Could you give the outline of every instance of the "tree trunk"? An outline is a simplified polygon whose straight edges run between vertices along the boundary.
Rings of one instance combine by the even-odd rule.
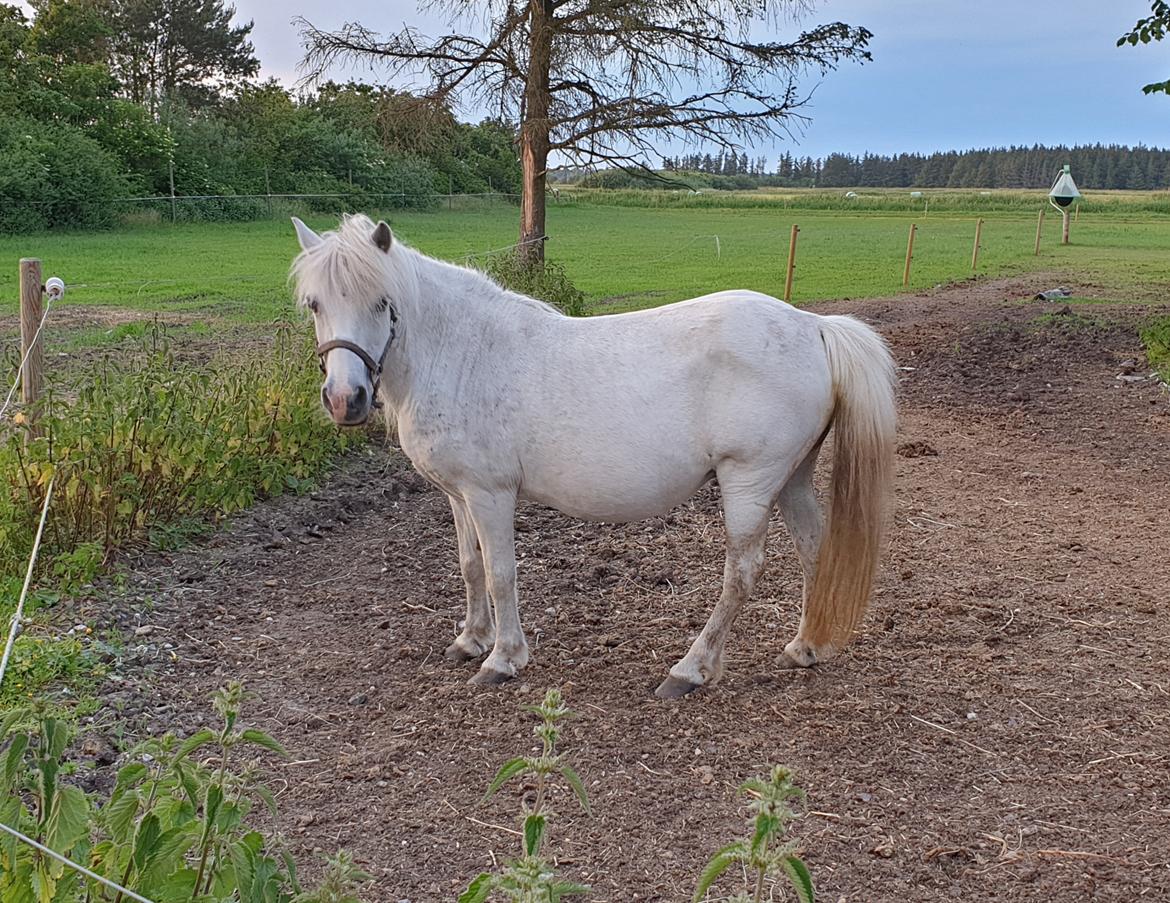
[[[522,171],[521,217],[519,254],[530,266],[543,265],[546,215],[545,184],[549,146],[550,69],[553,31],[551,19],[553,12],[550,0],[530,0],[530,54],[520,135],[520,159]]]

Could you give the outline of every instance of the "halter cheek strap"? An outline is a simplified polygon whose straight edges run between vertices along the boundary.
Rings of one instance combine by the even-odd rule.
[[[319,364],[322,374],[326,373],[325,358],[329,351],[337,349],[347,350],[356,355],[362,362],[366,369],[372,384],[372,407],[382,407],[378,395],[385,359],[396,336],[397,313],[392,305],[388,307],[391,323],[390,333],[381,355],[376,360],[358,344],[344,339],[334,339],[317,346],[316,353],[319,359]]]

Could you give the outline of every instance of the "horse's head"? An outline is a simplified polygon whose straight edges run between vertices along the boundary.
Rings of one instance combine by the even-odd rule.
[[[375,403],[383,367],[394,342],[398,317],[394,295],[403,290],[403,280],[394,276],[401,267],[392,266],[393,235],[385,222],[374,223],[365,216],[346,216],[337,230],[318,235],[296,217],[292,219],[302,251],[291,266],[298,300],[313,316],[322,371],[325,377],[321,390],[322,404],[337,424],[351,426],[365,423]]]

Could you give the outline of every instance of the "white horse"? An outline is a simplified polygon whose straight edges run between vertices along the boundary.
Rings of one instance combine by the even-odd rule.
[[[762,569],[770,513],[779,504],[803,566],[803,609],[798,632],[785,649],[783,665],[806,667],[826,660],[847,641],[864,614],[881,546],[895,426],[895,372],[884,341],[864,323],[848,317],[814,315],[757,292],[727,291],[641,312],[573,319],[542,302],[505,290],[478,271],[435,260],[396,241],[386,223],[348,215],[336,230],[319,235],[294,218],[301,251],[291,267],[298,300],[313,314],[324,379],[321,394],[325,410],[342,426],[365,422],[379,392],[397,423],[400,446],[420,473],[450,496],[467,599],[466,623],[446,653],[454,661],[486,657],[471,683],[496,684],[517,674],[530,658],[518,611],[513,519],[518,498],[534,500],[581,519],[622,523],[667,513],[715,476],[721,490],[727,545],[722,594],[705,627],[656,692],[672,698],[719,679],[727,633]],[[817,455],[831,426],[836,434],[827,532],[812,484]]]

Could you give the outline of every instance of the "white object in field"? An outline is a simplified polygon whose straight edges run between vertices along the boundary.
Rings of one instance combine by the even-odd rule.
[[[909,195],[913,198],[919,198],[923,197],[923,192],[919,191],[912,191]]]
[[[859,197],[856,191],[850,191],[845,194],[845,197],[851,199]]]
[[[51,301],[57,301],[61,299],[65,292],[65,284],[62,279],[56,277],[52,277],[45,282],[45,291]]]
[[[1061,207],[1067,207],[1081,195],[1071,175],[1071,167],[1066,165],[1055,181],[1049,195],[1053,202]]]

